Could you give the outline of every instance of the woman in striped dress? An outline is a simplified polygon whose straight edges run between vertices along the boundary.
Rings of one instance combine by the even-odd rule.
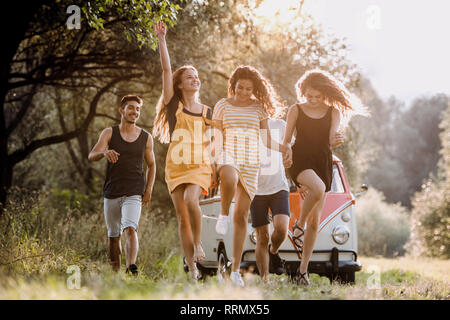
[[[229,209],[233,198],[235,198],[234,215],[233,253],[231,279],[233,283],[240,286],[244,285],[239,269],[246,234],[249,208],[257,190],[259,165],[259,143],[260,135],[266,147],[283,153],[285,159],[291,159],[292,152],[288,144],[281,145],[271,139],[268,127],[268,116],[275,114],[280,106],[273,88],[269,81],[262,76],[259,71],[250,66],[238,66],[229,79],[228,98],[219,100],[214,109],[213,118],[215,125],[214,141],[215,147],[215,159],[218,178],[221,184],[221,195],[222,211],[216,226],[217,233],[223,235],[227,232],[229,220]],[[259,129],[263,129],[263,135]]]

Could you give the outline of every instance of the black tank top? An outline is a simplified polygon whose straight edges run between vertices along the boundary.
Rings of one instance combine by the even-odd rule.
[[[326,187],[326,192],[331,191],[332,175],[332,154],[329,143],[329,136],[331,124],[332,112],[332,107],[329,108],[325,116],[318,119],[312,118],[306,115],[299,104],[297,104],[299,114],[297,120],[296,125],[297,133],[295,142],[292,148],[293,154],[293,163],[289,170],[291,177],[294,181],[299,173],[307,169],[313,169],[318,176],[322,179]]]
[[[331,153],[329,142],[329,135],[331,124],[331,108],[329,108],[325,115],[321,118],[318,119],[307,116],[303,111],[300,105],[298,103],[297,105],[299,112],[298,118],[296,124],[297,133],[295,143],[295,148],[301,152],[318,156]]]
[[[112,127],[112,134],[108,149],[114,150],[120,154],[116,163],[107,163],[106,179],[103,190],[103,197],[111,199],[123,196],[143,195],[145,190],[145,174],[143,168],[143,163],[147,141],[149,134],[143,128],[137,139],[133,142],[127,142],[121,137],[118,124]]]

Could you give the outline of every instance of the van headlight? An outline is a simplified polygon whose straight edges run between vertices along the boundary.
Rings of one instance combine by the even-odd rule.
[[[332,236],[333,239],[336,243],[341,245],[347,242],[349,238],[350,232],[350,231],[347,227],[343,225],[338,225],[340,226],[337,226],[333,229]]]
[[[346,222],[350,221],[351,217],[351,215],[349,211],[350,210],[347,210],[343,212],[341,216],[341,219],[345,222]]]
[[[255,230],[249,234],[249,238],[252,243],[256,244],[257,242],[256,234],[256,230]]]

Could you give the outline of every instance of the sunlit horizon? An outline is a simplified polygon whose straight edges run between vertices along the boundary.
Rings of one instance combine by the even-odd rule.
[[[446,17],[450,9],[450,3],[445,1],[369,0],[343,0],[337,1],[315,0],[305,0],[301,9],[303,13],[311,15],[315,21],[321,25],[326,35],[345,39],[349,47],[348,58],[358,66],[363,76],[370,80],[380,96],[385,99],[393,96],[408,104],[420,96],[441,93],[450,94],[450,87],[447,76],[450,72],[450,43],[443,38],[450,29],[450,21]],[[261,21],[276,21],[284,24],[289,23],[293,16],[298,13],[301,1],[297,0],[263,0],[254,11],[254,15]]]

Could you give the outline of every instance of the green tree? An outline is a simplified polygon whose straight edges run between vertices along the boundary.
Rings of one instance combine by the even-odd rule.
[[[393,98],[386,101],[381,100],[375,92],[370,93],[372,89],[367,82],[364,89],[366,102],[372,109],[372,118],[361,121],[361,130],[372,150],[372,160],[367,171],[368,183],[384,193],[388,202],[400,202],[407,207],[411,207],[411,198],[415,192],[419,191],[423,180],[431,174],[436,174],[441,143],[439,139],[439,124],[442,112],[447,106],[449,99],[445,94],[439,94],[429,97],[422,97],[415,99],[410,107],[406,108],[403,103]]]
[[[5,54],[0,62],[0,211],[1,215],[6,200],[8,188],[12,185],[14,168],[36,150],[45,146],[70,140],[86,132],[96,113],[97,106],[101,98],[118,83],[138,78],[142,75],[142,52],[135,46],[147,44],[154,47],[156,43],[154,37],[150,36],[153,22],[161,18],[170,24],[174,24],[176,11],[180,9],[179,5],[168,1],[141,1],[101,0],[93,2],[75,1],[35,1],[31,3],[21,0],[12,2],[12,7],[2,11],[2,28],[6,30],[4,40]],[[64,133],[49,130],[45,133],[42,117],[51,113],[46,107],[47,103],[45,95],[48,86],[70,89],[86,88],[90,97],[89,103],[85,105],[85,116],[77,127]],[[80,30],[69,30],[66,25],[67,16],[66,9],[73,4],[78,4],[83,13]],[[121,38],[122,31],[130,39],[137,40],[128,46]],[[40,114],[38,118],[31,116]]]
[[[430,177],[422,186],[422,190],[414,195],[412,202],[413,206],[412,215],[412,234],[408,249],[413,255],[422,255],[438,257],[447,259],[450,258],[450,152],[450,104],[448,104],[439,127],[442,129],[440,136],[442,147],[440,151],[440,156],[437,174]]]

